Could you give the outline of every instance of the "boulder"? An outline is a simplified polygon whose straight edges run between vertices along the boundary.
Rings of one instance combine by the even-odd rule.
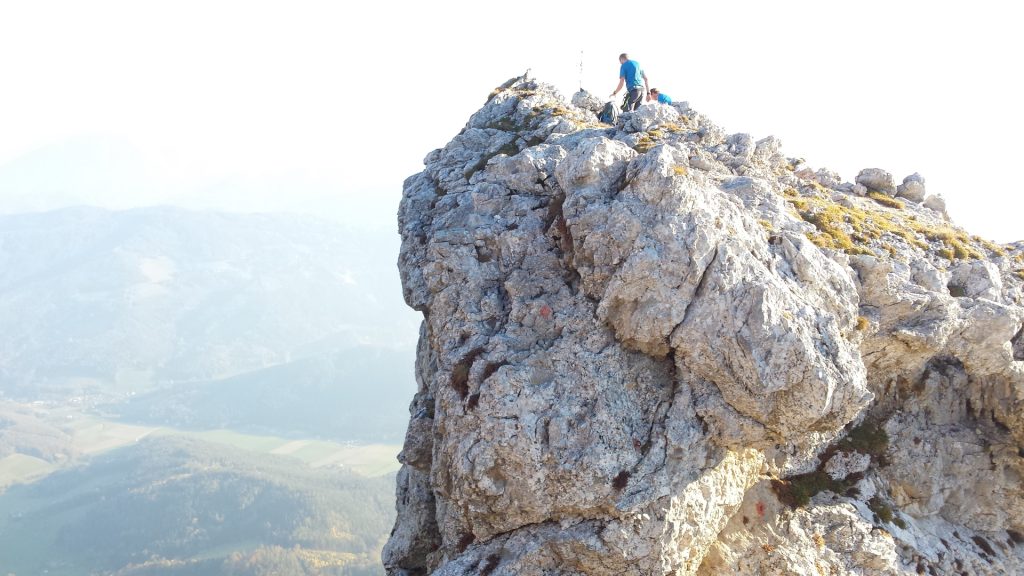
[[[575,106],[598,114],[604,106],[605,101],[590,93],[585,90],[581,89],[572,96],[571,103]]]
[[[944,217],[948,217],[945,199],[941,194],[931,194],[926,196],[923,202],[924,206],[943,215]]]
[[[896,196],[896,187],[894,183],[893,177],[890,173],[878,168],[867,168],[860,171],[855,180],[856,183],[864,186],[870,191],[876,191],[891,196]]]
[[[633,112],[622,114],[624,132],[631,133],[644,132],[670,124],[677,124],[680,119],[680,114],[673,106],[665,104],[647,103]]]
[[[903,183],[897,187],[897,197],[920,203],[924,201],[926,194],[924,178],[917,173],[904,178]]]

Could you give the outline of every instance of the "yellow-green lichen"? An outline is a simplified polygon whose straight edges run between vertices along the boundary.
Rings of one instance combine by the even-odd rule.
[[[812,224],[817,228],[817,232],[808,234],[809,239],[819,247],[841,250],[851,254],[874,254],[865,245],[870,239],[879,237],[882,233],[865,235],[866,223],[871,221],[865,211],[855,208],[849,208],[816,196],[799,197],[788,199],[802,219]],[[872,226],[869,232],[875,232]]]
[[[995,256],[1005,256],[1006,252],[1005,248],[994,242],[982,238],[975,235],[970,237],[973,241],[981,246]]]
[[[638,152],[643,153],[647,152],[657,145],[648,133],[639,134],[636,144],[632,147]]]
[[[509,90],[511,86],[521,79],[518,78],[513,78],[492,90],[487,98],[487,103],[496,96],[504,91]],[[514,88],[511,89],[513,93],[521,98],[523,98],[537,94],[536,90],[524,88]]]
[[[931,227],[917,223],[909,223],[914,231],[922,235],[930,241],[942,244],[945,249],[943,256],[950,260],[957,259],[980,259],[985,257],[978,249],[971,245],[971,239],[965,232],[946,226]],[[952,259],[945,256],[948,252],[952,254]]]
[[[688,170],[685,166],[675,165],[674,164],[673,169],[674,174],[678,176],[684,176],[688,174]]]
[[[805,187],[805,196],[791,188],[784,190],[783,195],[801,219],[813,224],[817,230],[807,235],[818,247],[842,250],[850,254],[888,254],[894,257],[901,251],[888,240],[899,239],[909,245],[950,260],[976,259],[984,258],[983,248],[994,254],[1006,253],[1000,246],[969,235],[947,225],[929,225],[901,212],[879,209],[875,210],[833,202],[826,194],[819,193],[811,187]]]
[[[868,191],[867,196],[876,202],[884,206],[897,209],[901,209],[905,208],[905,204],[901,201],[877,191]]]
[[[686,132],[687,130],[685,127],[675,123],[665,123],[660,126],[666,130],[677,133],[682,132]],[[686,124],[688,120],[684,117],[681,117],[680,121]]]
[[[822,194],[829,194],[831,191],[826,187],[816,181],[812,181],[807,185],[814,190]]]

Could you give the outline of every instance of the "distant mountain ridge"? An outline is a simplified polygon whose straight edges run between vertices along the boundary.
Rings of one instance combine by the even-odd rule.
[[[0,215],[0,323],[6,328],[0,336],[0,391],[13,396],[30,396],[47,391],[92,391],[137,392],[173,382],[224,378],[306,357],[362,345],[411,349],[416,320],[402,308],[393,265],[377,257],[381,245],[398,242],[389,234],[360,232],[312,217],[295,215],[200,212],[164,207],[116,211],[83,207],[28,214]]]
[[[349,441],[384,442],[401,442],[408,417],[407,396],[415,388],[408,374],[409,364],[404,351],[362,345],[331,354],[320,354],[221,380],[177,384],[172,387],[137,396],[113,406],[102,407],[127,421],[196,429],[225,429],[303,437],[308,436]]]

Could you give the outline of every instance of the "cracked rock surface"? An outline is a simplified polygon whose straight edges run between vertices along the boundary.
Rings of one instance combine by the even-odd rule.
[[[450,144],[427,155],[424,171],[406,180],[399,215],[401,275],[406,302],[424,315],[416,367],[417,383],[397,486],[398,519],[382,559],[392,575],[905,574],[931,573],[1010,574],[1024,570],[1024,310],[1021,306],[1024,246],[990,244],[951,226],[942,212],[928,208],[920,175],[903,181],[913,192],[896,197],[891,175],[865,170],[856,185],[783,156],[779,140],[727,134],[689,106],[646,105],[610,126],[598,123],[585,93],[568,102],[549,85],[516,77],[498,88]]]

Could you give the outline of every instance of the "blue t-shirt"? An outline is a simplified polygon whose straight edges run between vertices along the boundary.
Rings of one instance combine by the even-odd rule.
[[[638,63],[632,60],[628,60],[620,65],[620,78],[625,78],[626,87],[630,90],[643,85],[642,76],[642,72]]]
[[[659,93],[657,98],[657,102],[663,104],[670,104],[672,103],[672,99],[668,96],[664,94],[660,93]]]

